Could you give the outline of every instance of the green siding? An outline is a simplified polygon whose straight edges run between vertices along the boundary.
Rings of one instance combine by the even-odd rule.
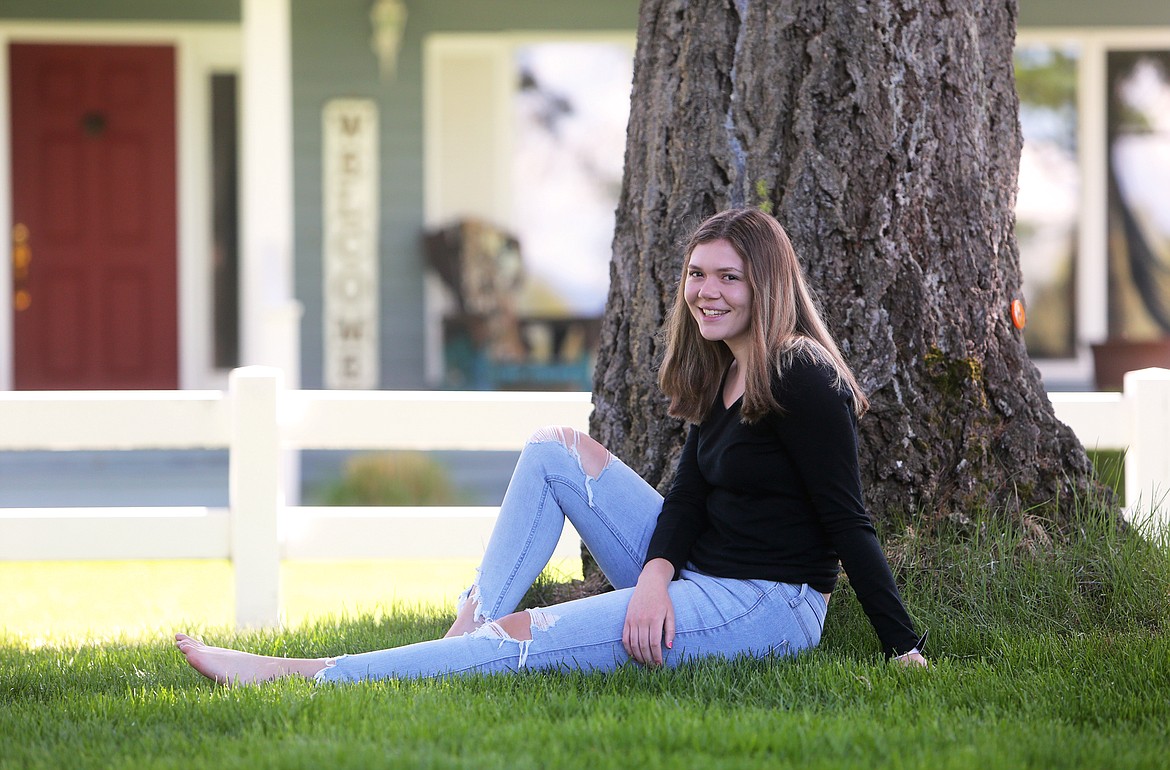
[[[1102,2],[1098,0],[1019,0],[1019,27],[1134,27],[1165,26],[1170,25],[1170,3],[1166,0],[1119,0],[1112,2]]]
[[[163,21],[214,21],[219,22],[240,20],[240,0],[4,0],[0,5],[0,18],[28,20],[119,20]]]
[[[546,30],[636,30],[639,4],[636,0],[496,0],[487,3],[482,0],[440,0],[436,2],[421,0],[408,0],[410,16],[408,24],[415,23],[428,32]]]
[[[322,161],[321,111],[328,100],[345,97],[374,99],[379,105],[380,157],[381,385],[390,389],[423,387],[423,270],[417,244],[422,218],[421,36],[418,22],[411,17],[400,52],[397,78],[384,84],[379,78],[378,63],[370,48],[369,3],[364,0],[337,0],[331,3],[296,3],[292,21],[296,273],[296,292],[305,309],[302,325],[302,384],[308,388],[323,388]]]

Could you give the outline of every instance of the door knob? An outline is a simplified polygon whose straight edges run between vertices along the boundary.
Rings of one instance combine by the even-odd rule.
[[[31,248],[29,244],[29,231],[26,225],[17,222],[12,231],[12,259],[13,303],[14,310],[18,312],[26,310],[31,304],[31,294],[28,289],[28,279],[32,256]]]

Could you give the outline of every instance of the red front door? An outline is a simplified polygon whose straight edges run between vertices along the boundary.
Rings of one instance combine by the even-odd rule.
[[[168,46],[10,45],[13,199],[13,241],[14,383],[17,389],[170,389],[178,386],[175,77],[174,50]]]

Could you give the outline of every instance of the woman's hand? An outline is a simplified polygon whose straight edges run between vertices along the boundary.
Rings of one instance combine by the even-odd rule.
[[[675,632],[675,622],[673,606],[668,593],[668,586],[674,574],[674,567],[668,560],[657,558],[647,563],[642,570],[628,606],[622,638],[624,648],[635,661],[645,666],[662,666],[664,661],[662,645],[672,648]]]

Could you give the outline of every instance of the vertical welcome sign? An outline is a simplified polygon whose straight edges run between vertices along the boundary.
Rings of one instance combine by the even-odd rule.
[[[325,387],[333,389],[369,389],[377,386],[379,369],[378,320],[378,115],[373,100],[339,99],[328,102],[323,110],[324,300],[323,312]]]

